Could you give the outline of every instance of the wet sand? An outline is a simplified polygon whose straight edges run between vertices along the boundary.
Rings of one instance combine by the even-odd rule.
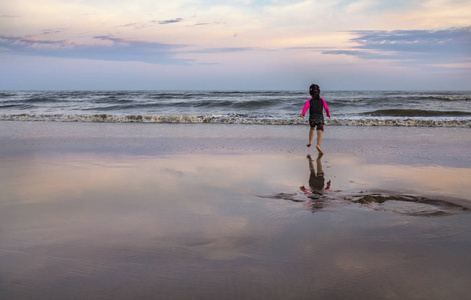
[[[464,299],[468,297],[471,274],[471,213],[471,158],[469,154],[471,136],[467,128],[327,127],[322,149],[326,154],[317,161],[316,149],[306,148],[308,129],[303,126],[116,124],[26,122],[0,122],[0,299],[310,299]]]

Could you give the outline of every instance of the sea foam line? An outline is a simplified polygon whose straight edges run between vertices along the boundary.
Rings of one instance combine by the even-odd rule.
[[[236,115],[228,115],[218,116],[214,115],[202,116],[195,116],[175,115],[171,116],[143,115],[128,115],[120,116],[116,115],[100,114],[91,115],[81,114],[68,115],[58,114],[4,114],[0,116],[0,121],[42,121],[65,122],[84,122],[107,123],[207,123],[234,124],[273,125],[306,125],[309,121],[298,118],[247,117]],[[449,119],[413,118],[384,117],[378,118],[371,117],[361,118],[347,118],[335,118],[326,120],[326,125],[343,126],[394,126],[417,127],[466,127],[471,128],[471,118]]]

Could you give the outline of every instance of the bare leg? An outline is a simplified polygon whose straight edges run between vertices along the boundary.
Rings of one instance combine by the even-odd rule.
[[[311,127],[309,133],[309,144],[308,142],[307,147],[310,147],[312,144],[313,137],[314,135],[315,128],[313,127]]]
[[[322,139],[322,135],[323,131],[321,130],[317,130],[317,145],[316,147],[320,155],[324,153],[323,152],[320,147],[321,145]]]
[[[309,168],[311,173],[314,174],[315,174],[315,170],[314,166],[313,161],[310,155],[308,153],[307,157],[309,162]]]
[[[322,154],[319,154],[318,158],[316,159],[317,167],[317,175],[324,174],[321,161]]]

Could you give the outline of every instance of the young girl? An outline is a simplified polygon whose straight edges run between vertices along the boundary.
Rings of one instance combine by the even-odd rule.
[[[310,87],[309,92],[312,98],[308,100],[304,106],[301,116],[303,119],[308,109],[310,114],[309,119],[310,128],[309,137],[309,142],[306,147],[311,147],[315,128],[317,131],[317,143],[316,147],[320,155],[324,154],[320,147],[322,139],[322,134],[324,130],[324,123],[323,108],[326,112],[326,114],[330,119],[330,114],[329,109],[324,99],[319,96],[320,92],[319,86],[313,83]]]

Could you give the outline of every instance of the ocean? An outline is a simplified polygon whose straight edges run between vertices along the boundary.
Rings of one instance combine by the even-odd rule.
[[[40,121],[127,123],[133,122],[154,123],[214,123],[280,125],[294,125],[307,124],[307,117],[305,121],[299,117],[304,104],[309,98],[307,91],[0,91],[0,121]],[[355,126],[395,126],[428,127],[471,127],[471,91],[322,91],[321,95],[326,101],[333,116],[330,120],[326,118],[326,125]]]

